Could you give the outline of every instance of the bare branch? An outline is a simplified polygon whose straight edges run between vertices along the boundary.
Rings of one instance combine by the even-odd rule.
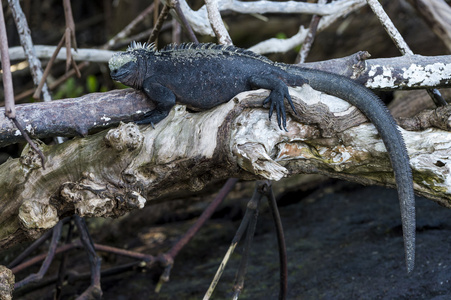
[[[73,18],[71,5],[70,0],[63,0],[63,4],[66,23],[66,31],[69,30],[69,41],[65,43],[70,45],[72,46],[66,46],[67,49],[73,48],[77,51],[77,46],[75,34],[75,24]],[[69,66],[67,66],[66,73],[68,70]]]
[[[219,44],[228,45],[232,45],[233,43],[231,38],[226,28],[225,27],[222,19],[220,13],[218,6],[218,0],[205,0],[209,21],[217,38]]]
[[[66,27],[65,32],[54,53],[51,58],[35,91],[33,95],[33,99],[39,99],[43,87],[46,81],[57,55],[61,49],[64,41],[66,48],[66,73],[68,73],[71,65],[72,65],[76,75],[80,78],[81,76],[80,70],[72,57],[71,49],[77,50],[77,46],[75,34],[75,24],[73,19],[71,5],[70,0],[63,0],[64,11],[66,23]]]
[[[34,149],[41,159],[41,164],[44,169],[45,160],[44,156],[42,152],[35,144],[24,130],[17,118],[14,99],[14,93],[13,88],[12,77],[10,69],[10,63],[8,55],[8,44],[3,12],[3,8],[0,8],[0,29],[1,41],[0,39],[1,46],[0,50],[2,54],[2,63],[4,79],[3,83],[5,92],[5,108],[4,115],[8,117],[28,143],[32,149]]]
[[[273,1],[255,1],[249,2],[233,0],[223,0],[218,2],[219,10],[230,10],[242,13],[258,13],[262,14],[267,13],[284,13],[293,14],[297,13],[308,14],[314,14],[323,16],[337,14],[347,10],[352,6],[366,2],[359,0],[353,0],[335,1],[330,3],[324,4],[290,1],[281,2]]]
[[[0,53],[2,53],[1,59],[3,74],[2,73],[5,101],[5,108],[4,115],[11,119],[16,117],[13,86],[11,73],[10,66],[10,59],[8,55],[8,42],[5,23],[3,9],[1,6],[0,11]]]
[[[312,45],[315,39],[318,27],[319,21],[321,20],[321,16],[315,15],[313,15],[309,26],[308,33],[304,41],[296,59],[295,63],[304,63],[310,51]],[[318,3],[323,4],[327,2],[324,0],[319,0]]]
[[[434,87],[438,88],[443,87],[449,87],[451,83],[451,56],[436,56],[430,57],[418,55],[412,55],[392,58],[381,58],[362,61],[354,56],[318,62],[302,64],[301,66],[318,69],[343,75],[352,78],[371,89],[387,90],[400,89],[417,89]],[[352,59],[356,62],[351,63]],[[365,54],[363,58],[368,57]]]
[[[25,55],[28,61],[33,79],[36,86],[38,85],[43,75],[43,73],[40,60],[36,56],[27,21],[25,16],[21,8],[18,0],[8,0],[9,5],[13,14],[16,25],[19,33],[21,44],[24,49]],[[44,84],[42,89],[44,101],[51,101],[51,97],[49,93],[48,88],[46,84]]]
[[[24,126],[31,136],[35,138],[40,138],[58,136],[68,137],[79,136],[85,136],[90,132],[117,125],[120,121],[127,122],[139,117],[143,113],[155,107],[142,93],[131,89],[125,90],[118,90],[105,93],[98,93],[88,94],[79,98],[73,98],[54,101],[47,103],[38,103],[18,105],[17,110],[18,117],[23,120]],[[23,140],[23,138],[10,121],[4,117],[0,117],[0,126],[5,126],[0,129],[0,147]],[[5,110],[1,107],[0,114]]]
[[[399,50],[403,55],[413,55],[413,52],[404,40],[401,35],[392,22],[382,7],[380,3],[376,0],[367,0],[369,5],[380,21],[382,25]],[[439,106],[444,106],[448,104],[442,97],[439,91],[434,89],[432,90],[426,90],[438,107]]]
[[[301,26],[297,34],[291,37],[286,39],[282,39],[272,38],[261,42],[249,48],[249,50],[253,51],[260,54],[286,52],[296,47],[304,42],[308,35],[309,30]],[[346,9],[336,13],[335,14],[322,17],[318,25],[317,32],[320,32],[328,27],[338,19],[364,6],[366,2],[358,1],[351,5]]]
[[[113,51],[97,49],[78,49],[77,52],[71,50],[72,58],[76,61],[103,62],[107,62],[115,52]],[[35,45],[35,52],[37,57],[43,59],[50,59],[55,52],[57,46],[53,46]],[[16,60],[22,60],[26,58],[22,47],[10,47],[9,50],[10,59],[13,61]],[[66,60],[66,54],[67,52],[65,47],[62,47],[60,52],[56,56],[56,60]]]
[[[150,14],[154,9],[154,5],[153,3],[149,6],[131,22],[121,31],[118,33],[112,38],[104,45],[103,49],[110,49],[120,40],[126,37],[130,34],[137,24],[144,20],[146,16]]]
[[[219,11],[230,10],[242,13],[255,13],[259,14],[268,13],[287,13],[291,14],[296,13],[302,13],[322,15],[330,15],[334,14],[341,15],[352,7],[356,6],[360,7],[366,4],[364,0],[352,0],[336,1],[331,3],[325,4],[308,3],[293,1],[280,2],[270,1],[257,1],[245,2],[233,0],[218,0],[218,7]],[[179,0],[182,9],[188,21],[196,32],[205,35],[216,36],[209,22],[206,6],[202,6],[199,10],[193,11],[188,5],[185,0]]]
[[[33,94],[33,98],[35,99],[39,99],[43,87],[46,83],[46,79],[50,73],[50,71],[57,56],[60,51],[65,40],[65,36],[63,36],[60,41],[56,48],[47,65],[45,69],[42,77],[34,93]],[[69,61],[69,59],[72,59],[70,53],[70,47],[68,52],[66,49],[66,61]],[[68,69],[66,69],[66,74],[68,71]]]
[[[170,8],[167,4],[165,4],[158,18],[157,18],[153,28],[152,32],[147,41],[149,43],[153,43],[157,40],[158,34],[159,34],[163,24],[166,19],[169,12]],[[157,10],[154,11],[157,12]]]
[[[184,12],[181,7],[180,2],[177,0],[170,0],[171,4],[170,4],[176,13],[176,17],[180,22],[186,30],[189,37],[192,42],[197,43],[198,43],[198,40],[190,24],[187,20]]]
[[[412,51],[405,41],[384,10],[381,5],[377,0],[367,0],[368,5],[369,5],[381,23],[384,28],[399,50],[403,55],[413,55]]]

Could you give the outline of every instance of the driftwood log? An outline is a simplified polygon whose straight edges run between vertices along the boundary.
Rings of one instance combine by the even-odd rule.
[[[33,239],[56,224],[62,217],[76,213],[82,216],[118,217],[131,210],[142,207],[147,203],[170,199],[182,195],[184,191],[199,191],[209,183],[231,177],[237,177],[245,180],[262,179],[278,180],[300,173],[316,173],[365,184],[376,184],[394,187],[395,182],[386,150],[375,129],[358,110],[342,100],[316,91],[307,85],[289,90],[300,116],[294,115],[289,110],[288,133],[279,129],[276,120],[268,120],[268,110],[260,105],[269,92],[264,89],[242,93],[227,103],[205,112],[188,112],[184,106],[176,106],[167,118],[154,126],[138,126],[133,123],[122,123],[116,128],[102,131],[83,138],[75,138],[59,145],[40,145],[47,159],[44,170],[36,153],[25,148],[20,158],[9,160],[0,166],[0,249],[5,249],[25,239]],[[442,108],[431,112],[429,118],[437,118],[437,122],[429,122],[435,126],[415,131],[400,129],[406,141],[414,177],[416,193],[451,208],[450,173],[451,159],[451,133],[447,131],[449,127],[449,109]],[[138,114],[152,107],[139,92],[130,89],[99,94],[93,94],[77,101],[93,100],[94,104],[86,103],[88,111],[95,109],[96,99],[102,97],[127,106]],[[49,118],[55,117],[77,105],[76,100],[63,105],[62,111],[53,111]],[[91,120],[87,111],[85,122]],[[106,115],[108,121],[114,115]],[[78,128],[85,128],[81,122]]]

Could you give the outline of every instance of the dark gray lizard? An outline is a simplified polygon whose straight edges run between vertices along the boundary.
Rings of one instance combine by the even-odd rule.
[[[112,79],[142,91],[157,105],[155,109],[145,114],[143,119],[135,122],[139,124],[155,124],[165,118],[176,103],[180,103],[195,111],[207,110],[228,101],[241,92],[262,87],[271,91],[262,104],[270,103],[269,119],[275,110],[279,127],[286,129],[286,114],[284,104],[285,97],[296,114],[287,86],[301,86],[306,83],[316,90],[338,97],[357,107],[376,127],[387,149],[394,170],[400,204],[407,270],[409,273],[413,270],[415,253],[415,203],[411,170],[407,153],[403,138],[388,110],[376,95],[361,85],[348,78],[331,73],[274,62],[250,51],[234,47],[211,44],[191,44],[171,45],[157,51],[153,45],[134,43],[125,52],[117,53],[110,59],[109,64]]]

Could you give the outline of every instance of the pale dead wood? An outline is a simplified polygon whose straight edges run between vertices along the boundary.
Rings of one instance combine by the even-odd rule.
[[[374,128],[358,110],[341,100],[315,91],[308,86],[290,90],[297,109],[302,114],[295,119],[290,119],[287,126],[289,133],[279,130],[275,120],[268,121],[268,110],[261,107],[261,102],[269,93],[263,90],[242,93],[229,102],[209,111],[197,113],[187,112],[184,106],[176,106],[167,118],[153,128],[149,126],[139,127],[131,123],[84,138],[79,138],[54,146],[41,146],[47,158],[46,170],[42,169],[36,155],[26,149],[20,158],[10,160],[0,166],[0,189],[2,196],[0,200],[0,248],[6,248],[24,239],[35,238],[58,222],[61,216],[76,213],[83,216],[117,217],[132,209],[143,207],[145,203],[166,200],[182,195],[187,191],[199,191],[209,183],[231,177],[235,177],[247,180],[260,179],[278,180],[301,173],[316,173],[365,184],[378,184],[394,187],[393,174],[385,148]],[[451,195],[449,180],[451,134],[444,130],[429,128],[425,130],[413,132],[402,130],[408,148],[414,175],[416,192],[449,207]]]
[[[219,44],[228,45],[232,45],[233,43],[231,38],[225,26],[221,17],[220,12],[218,8],[218,1],[214,0],[206,0],[205,3],[207,11],[210,24],[215,34]]]
[[[299,31],[294,35],[286,39],[273,38],[257,43],[248,49],[260,54],[275,53],[284,53],[304,43],[307,37],[309,32],[309,28],[304,28],[304,26],[300,26]],[[352,12],[357,10],[365,5],[365,1],[356,1],[344,9],[340,11],[336,11],[331,15],[326,15],[322,17],[318,25],[317,32],[319,33],[327,28],[336,21]],[[311,3],[302,3],[305,4],[313,4]],[[323,4],[328,5],[333,3]],[[281,3],[287,3],[285,2],[278,2]],[[339,2],[332,2],[337,3]]]
[[[286,1],[282,2],[270,1],[259,1],[245,2],[233,0],[221,0],[217,2],[219,11],[231,10],[240,13],[258,14],[269,13],[285,13],[289,14],[298,13],[304,13],[322,15],[343,15],[343,12],[348,12],[352,7],[363,6],[366,2],[363,0],[354,0],[336,1],[326,4],[307,3],[294,1]],[[205,35],[215,36],[215,32],[212,28],[208,17],[206,4],[196,11],[192,10],[185,0],[180,0],[180,5],[187,19],[194,31],[200,34]]]

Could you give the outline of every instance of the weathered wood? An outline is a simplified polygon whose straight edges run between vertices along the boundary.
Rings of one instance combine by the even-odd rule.
[[[29,104],[16,105],[17,117],[32,138],[41,138],[59,136],[65,137],[82,136],[119,124],[120,121],[127,122],[140,118],[139,116],[155,107],[153,103],[141,92],[132,89],[116,90],[104,93],[92,93],[76,98],[65,99],[49,102],[40,102]],[[24,139],[11,120],[5,117],[4,112],[4,108],[0,108],[0,147],[19,142]]]
[[[194,113],[187,111],[184,106],[176,106],[163,121],[153,127],[122,123],[118,128],[106,130],[85,138],[77,138],[55,146],[41,146],[47,159],[45,171],[40,166],[40,162],[35,154],[26,149],[20,158],[10,160],[0,166],[0,249],[6,248],[28,238],[34,239],[57,222],[61,217],[76,213],[82,216],[118,217],[131,210],[142,207],[146,202],[165,201],[180,195],[185,191],[199,191],[209,183],[231,177],[236,177],[246,180],[261,178],[275,180],[301,173],[315,173],[366,184],[379,184],[393,187],[395,182],[386,150],[375,129],[358,110],[344,101],[316,91],[307,86],[291,89],[293,100],[300,116],[290,116],[287,126],[289,133],[279,129],[275,120],[268,120],[268,111],[260,105],[269,92],[263,90],[241,93],[231,101],[206,112]],[[406,140],[414,176],[416,192],[451,208],[451,199],[449,167],[451,163],[451,133],[439,129],[429,128],[421,131],[411,132],[400,129]]]

